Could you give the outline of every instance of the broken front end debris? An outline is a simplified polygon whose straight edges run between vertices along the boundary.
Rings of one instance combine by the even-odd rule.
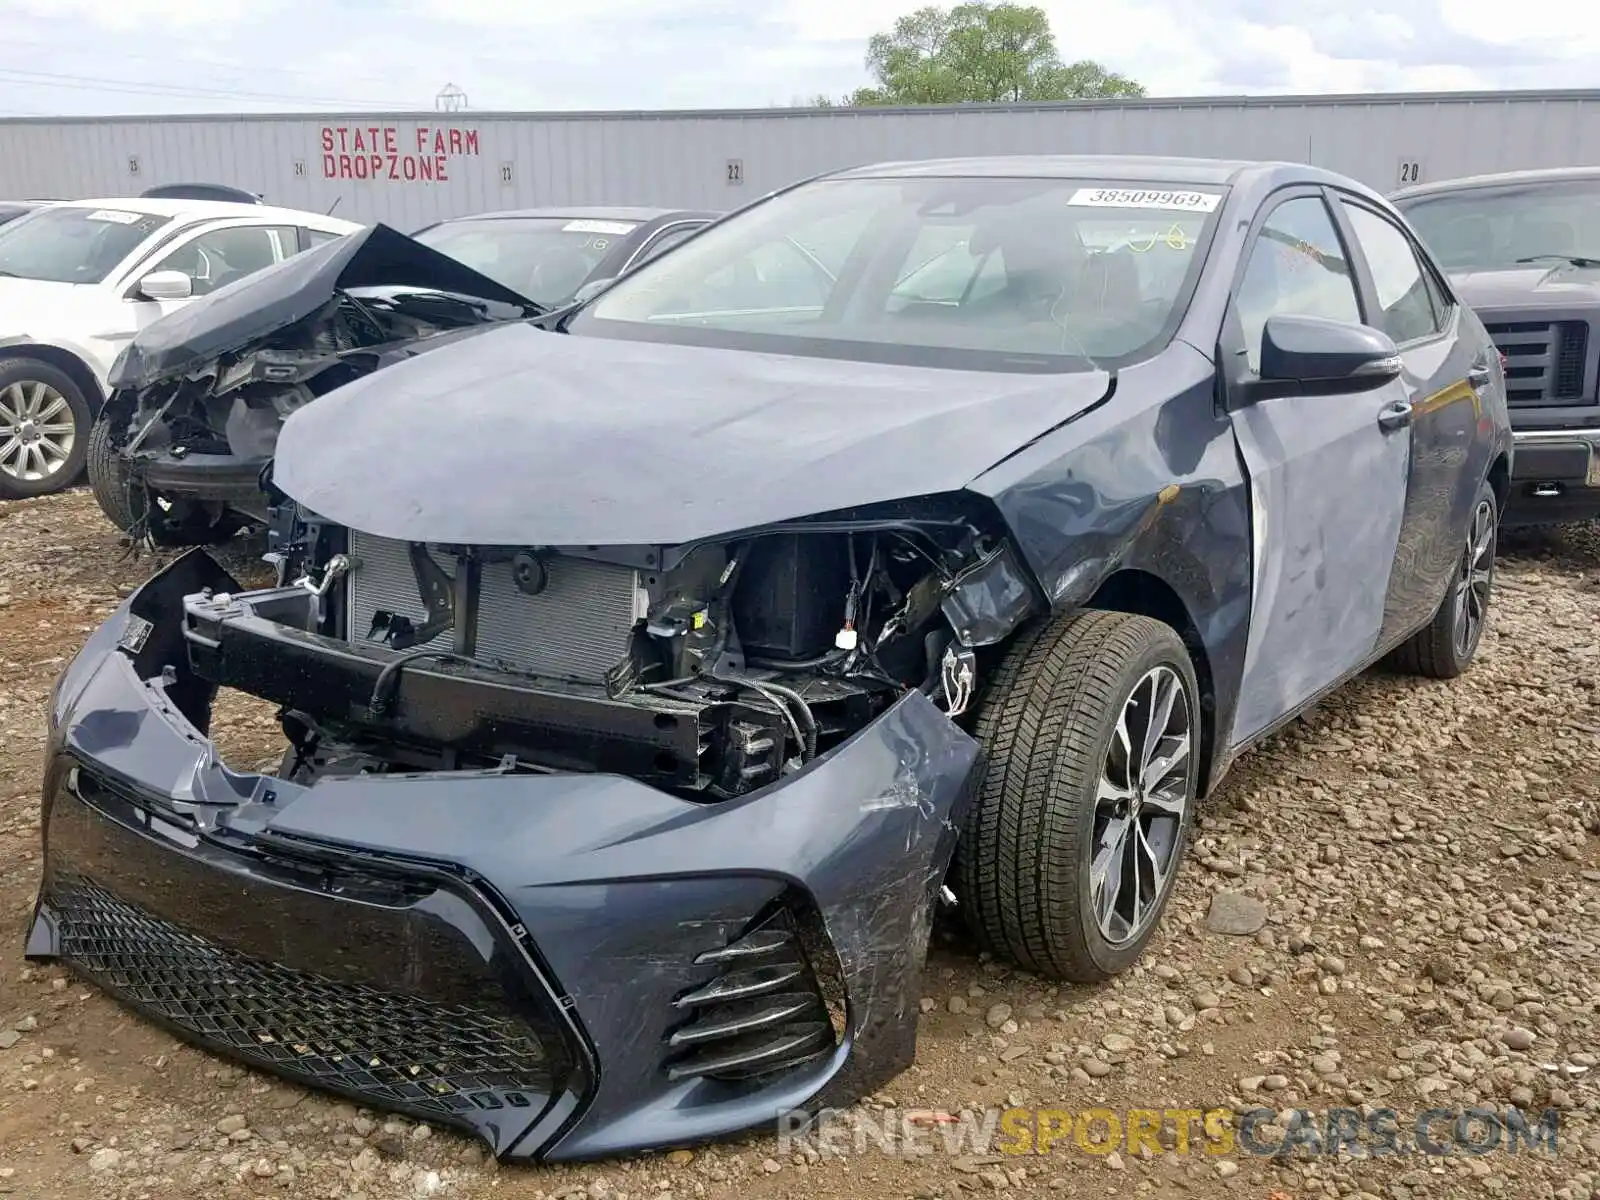
[[[443,546],[386,540],[293,514],[274,532],[278,585],[244,591],[204,551],[193,551],[147,583],[96,633],[56,686],[44,804],[46,874],[27,943],[30,957],[62,960],[132,1007],[198,1043],[293,1080],[478,1135],[501,1157],[571,1159],[690,1142],[772,1122],[783,1112],[844,1102],[880,1086],[911,1063],[931,918],[981,755],[955,719],[971,695],[979,648],[1006,633],[1038,603],[1010,550],[953,506],[803,523],[686,547],[586,548]],[[279,770],[256,773],[222,762],[206,733],[219,686],[277,702],[287,747]]]
[[[89,470],[98,501],[119,528],[174,545],[220,540],[244,523],[268,520],[270,463],[282,424],[296,411],[337,387],[491,325],[537,317],[545,309],[457,261],[380,224],[317,247],[222,290],[142,330],[115,364],[112,390],[96,428]]]

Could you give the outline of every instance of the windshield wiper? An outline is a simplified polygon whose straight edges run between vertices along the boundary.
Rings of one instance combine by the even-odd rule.
[[[1514,261],[1519,264],[1534,263],[1544,261],[1555,261],[1564,262],[1576,267],[1583,268],[1600,267],[1600,256],[1575,255],[1562,253],[1548,253],[1521,257]]]

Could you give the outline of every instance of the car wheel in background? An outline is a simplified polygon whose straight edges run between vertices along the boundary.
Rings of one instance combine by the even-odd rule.
[[[88,400],[73,379],[58,367],[36,359],[12,358],[0,362],[0,498],[21,499],[56,493],[76,481],[83,467],[92,417]]]
[[[1201,722],[1195,673],[1182,640],[1169,626],[1147,617],[1089,610],[1041,623],[1022,633],[996,669],[977,714],[975,732],[987,755],[987,770],[959,838],[956,877],[958,897],[973,932],[988,949],[1046,977],[1096,983],[1122,972],[1138,958],[1159,922],[1182,858],[1198,789]]]
[[[1390,654],[1389,665],[1399,672],[1437,679],[1452,679],[1462,674],[1473,661],[1487,623],[1493,583],[1499,515],[1495,491],[1486,481],[1477,494],[1464,545],[1451,584],[1431,622]]]

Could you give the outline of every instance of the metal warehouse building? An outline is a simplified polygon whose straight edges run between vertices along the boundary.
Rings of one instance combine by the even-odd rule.
[[[873,161],[991,153],[1149,153],[1300,160],[1338,169],[1385,191],[1410,182],[1505,169],[1600,162],[1600,90],[1183,99],[886,109],[569,113],[437,113],[0,120],[0,198],[123,196],[163,182],[214,182],[246,187],[275,203],[412,229],[436,219],[483,210],[557,203],[652,204],[730,208],[810,174]]]

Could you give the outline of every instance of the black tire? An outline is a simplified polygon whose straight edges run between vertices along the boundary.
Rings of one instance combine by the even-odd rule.
[[[1476,496],[1456,574],[1430,623],[1394,650],[1389,657],[1389,664],[1396,672],[1441,680],[1453,679],[1464,673],[1473,661],[1488,621],[1497,547],[1499,511],[1494,489],[1485,481]]]
[[[112,524],[125,533],[132,531],[142,520],[149,502],[142,489],[136,489],[120,451],[121,435],[120,422],[114,422],[109,413],[102,413],[91,428],[86,458],[86,472],[94,498]]]
[[[149,490],[135,482],[120,449],[124,429],[122,423],[103,413],[90,432],[86,466],[91,489],[104,514],[125,535],[148,537],[154,545],[171,548],[202,545],[215,545],[227,541],[250,522],[220,506],[180,498],[163,506]]]
[[[90,402],[78,384],[69,374],[53,364],[32,358],[19,357],[0,360],[0,405],[4,405],[9,389],[41,384],[57,393],[66,403],[72,426],[72,440],[64,458],[52,461],[53,470],[36,478],[24,478],[19,466],[9,457],[0,461],[0,499],[34,498],[59,492],[75,482],[83,471],[89,433],[93,419]],[[0,448],[8,445],[8,418],[0,412]]]
[[[987,768],[958,842],[955,878],[960,905],[975,936],[987,949],[1045,977],[1081,983],[1101,982],[1125,970],[1138,958],[1159,922],[1181,862],[1196,800],[1202,733],[1198,688],[1188,652],[1176,632],[1158,620],[1114,612],[1086,611],[1045,621],[1020,633],[989,681],[976,715],[975,732],[988,757]],[[1135,693],[1153,675],[1182,687],[1190,745],[1185,766],[1172,769],[1173,786],[1182,786],[1182,812],[1170,819],[1145,797],[1162,829],[1160,843],[1169,853],[1149,917],[1115,941],[1102,928],[1092,905],[1091,867],[1099,826],[1096,799],[1117,728]]]

